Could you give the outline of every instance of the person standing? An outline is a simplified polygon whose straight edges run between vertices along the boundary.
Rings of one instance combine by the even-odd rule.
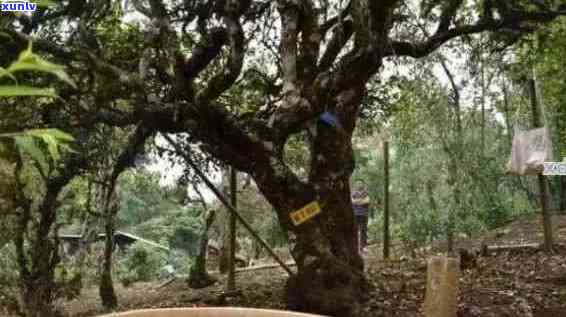
[[[366,189],[363,183],[358,181],[352,194],[352,204],[354,212],[356,222],[356,226],[358,238],[358,242],[359,248],[360,253],[367,253],[367,236],[368,218],[370,202],[370,199]]]

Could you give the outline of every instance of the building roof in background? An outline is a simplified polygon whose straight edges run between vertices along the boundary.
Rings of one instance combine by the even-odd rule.
[[[116,231],[114,235],[115,239],[125,241],[131,243],[138,242],[138,241],[149,245],[158,248],[162,249],[166,251],[170,251],[170,249],[162,245],[152,241],[143,238],[130,233],[128,233],[121,231]],[[78,240],[82,238],[82,235],[78,234],[62,234],[58,237],[63,240]],[[104,232],[97,235],[99,239],[103,238],[106,236]]]

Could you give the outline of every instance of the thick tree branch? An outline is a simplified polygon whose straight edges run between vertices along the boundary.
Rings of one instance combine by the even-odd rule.
[[[566,14],[566,12],[553,12],[547,11],[545,12],[516,12],[500,19],[494,19],[484,18],[479,20],[474,24],[459,26],[444,31],[439,28],[440,33],[437,33],[420,42],[390,41],[390,45],[385,52],[385,56],[408,56],[418,58],[426,56],[434,51],[445,43],[455,38],[466,35],[487,31],[495,31],[503,29],[510,29],[522,31],[533,31],[532,26],[527,23],[542,23],[551,21],[561,15]]]
[[[136,128],[133,134],[129,138],[127,144],[117,158],[108,180],[106,180],[109,186],[106,192],[106,196],[104,202],[104,210],[108,210],[115,190],[117,179],[126,169],[134,166],[136,156],[142,152],[145,142],[154,132],[146,127],[142,122]]]
[[[301,43],[298,64],[301,76],[301,79],[305,84],[310,85],[316,76],[316,67],[319,55],[319,49],[322,38],[322,34],[319,32],[318,19],[318,15],[316,11],[315,5],[312,0],[304,1],[303,0],[301,13],[300,15],[299,26],[302,32],[301,37]]]
[[[353,24],[351,20],[347,20],[339,24],[333,29],[333,33],[331,38],[328,43],[326,50],[320,60],[318,68],[322,72],[328,70],[332,66],[335,61],[337,57],[353,34]]]
[[[241,10],[238,6],[238,0],[227,1],[225,12],[226,14],[224,21],[227,27],[227,31],[229,46],[229,51],[226,65],[217,75],[212,78],[206,87],[197,94],[195,101],[196,104],[206,103],[217,98],[222,93],[232,86],[240,74],[242,69],[245,54],[244,47],[244,34],[239,18]]]
[[[193,49],[191,57],[185,62],[181,60],[184,71],[184,80],[191,82],[198,76],[200,72],[206,68],[211,62],[215,58],[219,55],[223,46],[228,41],[228,31],[222,27],[218,27],[209,31],[208,35]]]
[[[283,94],[287,94],[289,92],[298,90],[297,61],[298,53],[298,49],[297,45],[298,41],[298,35],[299,11],[296,4],[289,0],[278,0],[278,7],[281,17],[281,36],[280,51],[282,63],[283,77]]]
[[[140,91],[144,91],[144,85],[141,77],[137,74],[131,73],[125,70],[121,69],[102,60],[97,56],[93,53],[89,51],[83,51],[95,68],[100,72],[110,77],[116,77],[120,83],[128,87],[135,89],[143,89]]]
[[[352,5],[352,1],[350,1],[347,5],[345,9],[336,16],[331,18],[325,22],[320,26],[320,32],[323,36],[331,29],[335,26],[340,24],[351,12]]]

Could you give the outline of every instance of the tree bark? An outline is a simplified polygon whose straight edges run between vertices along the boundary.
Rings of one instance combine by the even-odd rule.
[[[230,219],[231,213],[224,208],[222,212],[226,214],[220,218],[218,223],[220,228],[220,244],[218,260],[218,268],[221,274],[227,274],[229,270],[230,254]],[[229,197],[229,174],[227,170],[224,170],[222,177],[222,189],[224,197]]]
[[[82,290],[85,267],[85,261],[90,249],[91,245],[96,239],[99,228],[99,222],[100,218],[96,215],[94,215],[92,208],[92,198],[94,191],[93,182],[89,179],[88,184],[87,198],[85,216],[78,249],[75,256],[75,264],[78,268],[78,272],[74,279],[79,283],[76,286],[79,292]]]
[[[540,174],[537,177],[539,188],[541,208],[542,210],[542,217],[544,236],[544,245],[545,251],[550,252],[553,250],[553,239],[552,216],[549,209],[550,205],[550,200],[549,196],[550,192],[547,179],[544,175]],[[537,128],[541,126],[541,121],[538,106],[536,83],[534,79],[529,79],[529,91],[531,102],[531,106],[532,122],[533,128]]]
[[[56,230],[54,226],[56,219],[57,198],[63,187],[67,185],[76,173],[75,169],[68,170],[59,177],[47,179],[45,185],[47,190],[35,213],[32,200],[26,197],[24,191],[24,185],[19,178],[23,168],[22,160],[18,160],[15,171],[15,177],[18,190],[16,194],[20,212],[16,234],[14,240],[19,269],[20,301],[21,310],[26,317],[53,317],[56,313],[52,303],[55,298],[56,287],[54,270],[60,261],[59,253],[59,243]],[[37,216],[37,221],[33,220]]]
[[[228,273],[227,284],[227,290],[232,291],[236,289],[235,276],[235,270],[236,238],[236,216],[232,213],[230,213],[229,234],[230,232],[229,253]],[[237,209],[237,172],[232,166],[230,169],[230,197],[232,206]]]
[[[387,140],[383,143],[384,161],[384,217],[383,240],[383,259],[389,259],[390,251],[390,237],[389,222],[390,218],[389,190],[389,144]]]
[[[354,166],[351,137],[364,88],[342,91],[338,96],[336,108],[350,107],[355,113],[338,113],[337,117],[340,122],[340,127],[332,127],[319,122],[316,127],[316,136],[313,141],[309,183],[304,183],[286,167],[281,156],[270,161],[269,165],[257,168],[252,174],[262,193],[277,211],[282,227],[288,230],[292,246],[291,252],[298,268],[298,273],[288,279],[286,290],[288,308],[292,310],[305,311],[334,316],[357,316],[360,312],[361,303],[366,300],[371,288],[363,273],[364,265],[358,251],[358,243],[356,234],[349,182]],[[316,200],[321,204],[322,211],[319,215],[297,226],[292,223],[289,214]]]
[[[442,140],[443,148],[449,159],[448,166],[449,174],[449,178],[448,182],[452,190],[454,204],[453,208],[449,209],[447,228],[447,250],[448,254],[454,254],[454,235],[455,223],[460,212],[461,204],[461,191],[459,167],[463,161],[463,131],[460,98],[461,100],[460,90],[453,75],[446,62],[444,56],[440,55],[440,62],[442,67],[450,82],[453,94],[453,99],[451,103],[454,109],[455,123],[454,127],[455,131],[455,143],[454,150],[451,150],[449,146],[444,139]],[[485,121],[485,94],[484,71],[483,59],[482,62],[482,121],[481,140],[482,156],[484,155],[485,137],[484,133]],[[432,192],[432,186],[429,191]]]
[[[117,197],[116,188],[108,188],[107,197],[108,201],[104,209],[105,246],[104,250],[103,265],[99,289],[99,294],[101,298],[103,306],[108,309],[113,309],[117,307],[117,298],[114,291],[112,275],[112,262],[114,246],[115,217],[119,207],[119,202]]]
[[[192,267],[189,275],[188,284],[191,288],[197,289],[206,287],[213,284],[217,280],[207,273],[206,263],[208,247],[208,232],[214,221],[216,213],[215,210],[210,210],[207,212],[205,212],[205,222],[203,230],[200,239],[199,252],[195,261]]]

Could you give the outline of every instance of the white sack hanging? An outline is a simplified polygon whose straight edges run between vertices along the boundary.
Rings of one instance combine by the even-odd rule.
[[[513,140],[511,156],[506,168],[506,172],[510,174],[521,175],[531,175],[543,173],[543,163],[548,162],[552,160],[552,144],[549,131],[546,127],[524,131],[520,131],[516,132]]]

